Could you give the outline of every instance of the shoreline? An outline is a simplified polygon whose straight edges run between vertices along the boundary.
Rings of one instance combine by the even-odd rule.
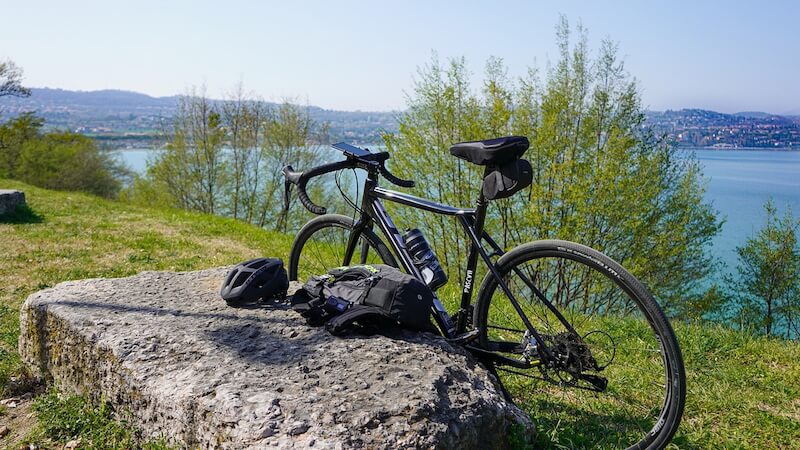
[[[676,146],[677,149],[686,150],[722,151],[752,151],[775,152],[800,152],[800,147],[780,147],[776,148],[762,147],[732,147],[728,148],[710,147],[679,146]]]

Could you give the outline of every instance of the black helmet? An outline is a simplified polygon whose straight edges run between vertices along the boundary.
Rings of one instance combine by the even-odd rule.
[[[281,260],[276,258],[258,258],[239,264],[230,271],[221,288],[220,294],[227,304],[235,306],[256,303],[260,300],[266,300],[285,297],[288,286],[288,277]]]

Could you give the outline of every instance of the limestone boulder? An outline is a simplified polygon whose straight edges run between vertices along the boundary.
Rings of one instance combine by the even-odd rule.
[[[0,189],[0,215],[8,214],[14,212],[18,205],[25,204],[25,197],[23,192],[16,190]]]
[[[29,296],[21,311],[20,353],[35,376],[55,383],[60,389],[110,403],[118,416],[127,418],[146,438],[163,437],[176,445],[194,448],[306,448],[357,449],[440,448],[444,449],[503,448],[512,423],[530,427],[528,416],[505,401],[489,372],[462,349],[432,335],[402,332],[389,336],[332,337],[322,328],[313,328],[283,303],[248,310],[228,307],[217,294],[227,269],[221,268],[187,273],[147,272],[124,279],[97,279],[67,282]]]

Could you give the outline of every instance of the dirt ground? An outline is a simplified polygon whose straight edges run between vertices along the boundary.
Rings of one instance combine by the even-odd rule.
[[[36,414],[32,408],[33,398],[33,394],[29,392],[20,396],[7,398],[0,401],[0,407],[2,407],[0,417],[0,448],[7,449],[30,449],[29,444],[25,440],[33,429],[37,423]]]

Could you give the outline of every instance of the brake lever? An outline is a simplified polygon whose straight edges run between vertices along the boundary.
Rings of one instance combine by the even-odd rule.
[[[291,188],[292,183],[290,181],[286,180],[284,184],[285,185],[284,196],[284,211],[288,211],[289,207]]]

